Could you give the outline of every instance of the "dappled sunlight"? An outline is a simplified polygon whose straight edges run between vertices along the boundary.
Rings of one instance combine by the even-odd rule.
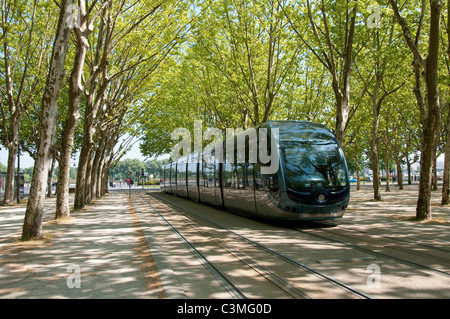
[[[415,188],[406,192],[394,191],[385,200],[377,202],[371,199],[371,188],[353,194],[349,208],[343,218],[322,223],[307,221],[280,222],[242,217],[220,209],[179,198],[169,197],[188,211],[184,211],[149,197],[153,207],[165,216],[199,252],[251,298],[286,298],[290,297],[262,275],[261,268],[273,272],[312,298],[354,298],[358,296],[297,265],[291,264],[267,252],[272,250],[375,297],[398,298],[419,298],[448,297],[449,277],[446,273],[450,273],[448,207],[438,207],[436,213],[446,220],[439,223],[423,223],[409,220],[415,210],[413,195]],[[41,296],[48,298],[165,298],[164,289],[171,288],[160,284],[158,277],[170,268],[175,276],[172,284],[177,284],[187,298],[232,298],[223,284],[153,210],[150,206],[136,196],[129,200],[126,192],[114,192],[82,210],[74,211],[69,219],[53,221],[52,201],[46,208],[43,239],[20,243],[20,227],[23,220],[23,209],[1,207],[4,228],[0,229],[0,243],[2,251],[0,258],[0,298],[35,298]],[[382,284],[378,288],[368,284],[371,264],[380,268]],[[80,268],[80,288],[68,288],[75,272],[67,268],[74,265]],[[159,254],[169,268],[156,269],[148,259],[153,254]],[[201,222],[199,216],[203,216],[215,223]],[[251,242],[266,246],[266,251]],[[262,268],[248,267],[252,263]],[[187,224],[184,215],[188,215],[190,220]]]
[[[98,201],[87,209],[73,212],[70,223],[47,223],[44,227],[44,233],[51,233],[53,237],[50,241],[41,243],[41,248],[30,246],[26,243],[22,245],[12,244],[4,245],[2,257],[2,274],[8,274],[0,277],[1,286],[0,297],[5,298],[34,298],[40,296],[48,298],[151,298],[153,294],[146,289],[144,277],[141,269],[142,257],[138,257],[139,244],[136,231],[126,198],[125,194],[117,194],[122,200],[118,202],[117,197],[106,197]],[[74,265],[80,268],[80,288],[68,288],[68,281],[75,272],[67,270],[69,265]],[[44,291],[38,292],[33,289],[27,289],[28,284],[33,287],[37,284]],[[16,291],[15,287],[22,287],[20,291]],[[14,280],[10,279],[14,274]]]
[[[372,201],[372,189],[367,187],[358,192],[352,190],[350,206],[343,218],[319,223],[305,221],[299,222],[284,222],[245,218],[220,209],[215,209],[207,205],[192,203],[181,198],[168,197],[174,202],[199,215],[203,215],[238,234],[291,258],[325,273],[359,290],[380,298],[423,298],[448,297],[449,278],[445,273],[450,273],[448,250],[449,234],[448,223],[422,223],[408,220],[415,212],[417,189],[415,185],[404,191],[392,190],[384,201]],[[319,280],[317,276],[297,267],[285,266],[280,269],[280,259],[268,254],[214,225],[207,228],[212,232],[224,240],[228,240],[231,246],[258,260],[259,264],[269,269],[275,269],[292,283],[306,289],[313,298],[352,298],[329,283]],[[381,282],[379,288],[367,283],[372,273],[370,269],[374,264],[380,269]],[[448,217],[450,207],[439,207],[436,213]],[[436,191],[433,196],[434,203],[440,198]],[[223,263],[229,260],[222,256]]]

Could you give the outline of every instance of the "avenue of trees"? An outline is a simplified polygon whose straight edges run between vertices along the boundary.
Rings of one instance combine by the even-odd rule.
[[[106,192],[109,173],[129,148],[133,139],[140,138],[142,152],[150,157],[169,153],[175,142],[171,138],[172,130],[182,127],[194,130],[194,120],[202,120],[204,128],[247,128],[269,120],[307,120],[322,123],[330,127],[343,147],[348,163],[358,172],[363,164],[372,168],[374,200],[383,200],[379,180],[381,167],[396,168],[402,189],[402,167],[420,163],[420,181],[416,214],[417,219],[432,218],[430,201],[438,155],[446,154],[441,204],[449,204],[450,136],[450,64],[449,1],[437,0],[311,0],[301,1],[279,0],[169,0],[160,1],[98,0],[0,0],[0,142],[9,151],[4,204],[13,204],[13,187],[17,153],[27,151],[35,161],[23,229],[22,239],[42,237],[41,221],[46,187],[58,165],[57,207],[55,218],[69,217],[68,185],[71,159],[75,152],[79,155],[74,208],[81,208]]]

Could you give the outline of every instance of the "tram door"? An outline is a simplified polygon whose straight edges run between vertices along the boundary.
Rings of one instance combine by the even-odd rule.
[[[240,194],[242,201],[243,209],[247,212],[251,213],[255,213],[256,209],[253,174],[254,164],[248,163],[248,162],[243,164],[242,171],[243,169],[242,176],[242,187],[240,190]]]
[[[219,190],[219,172],[214,162],[210,162],[202,161],[201,169],[200,186],[200,199],[205,202],[218,205],[221,205],[220,194],[218,194]]]
[[[243,163],[233,164],[235,163],[224,163],[224,188],[223,190],[224,204],[227,208],[247,214],[250,213],[254,213],[256,210],[255,204],[253,174],[253,164]]]

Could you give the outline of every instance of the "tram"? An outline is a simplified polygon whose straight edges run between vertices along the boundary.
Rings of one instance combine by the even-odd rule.
[[[320,220],[333,219],[342,217],[348,205],[350,194],[350,186],[346,161],[342,150],[333,133],[324,125],[306,121],[268,121],[255,128],[256,146],[265,148],[266,154],[270,154],[270,162],[264,159],[260,151],[255,158],[255,144],[248,135],[247,131],[218,143],[213,147],[189,154],[163,166],[161,170],[161,190],[166,193],[187,198],[192,200],[222,207],[232,212],[247,216],[253,216],[271,219],[292,220]],[[271,173],[269,167],[276,168]],[[275,145],[268,141],[276,140]],[[265,138],[267,143],[262,143]]]

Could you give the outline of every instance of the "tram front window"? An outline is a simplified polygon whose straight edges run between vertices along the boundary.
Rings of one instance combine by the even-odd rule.
[[[341,189],[347,185],[346,171],[345,164],[338,145],[333,140],[327,140],[314,139],[310,140],[280,141],[281,152],[283,157],[285,169],[285,176],[288,189],[299,191],[306,191],[319,188],[336,189]]]

